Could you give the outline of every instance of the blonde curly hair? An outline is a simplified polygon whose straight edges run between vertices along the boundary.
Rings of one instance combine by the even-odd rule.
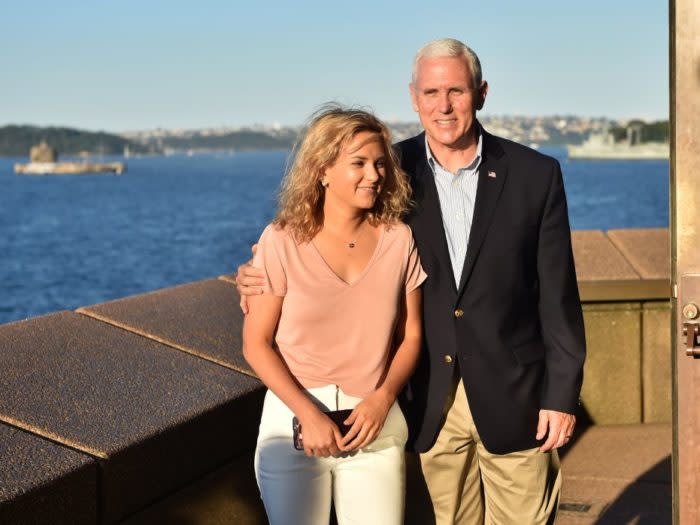
[[[391,136],[388,127],[370,112],[357,109],[346,109],[336,104],[324,107],[313,116],[304,135],[294,148],[296,155],[282,182],[277,213],[273,223],[287,230],[297,242],[308,242],[319,232],[323,224],[323,206],[325,189],[321,183],[325,170],[334,164],[343,149],[359,132],[372,132],[381,135],[385,156],[385,175],[381,190],[372,208],[367,211],[366,218],[373,226],[396,223],[406,213],[411,205],[411,189],[405,173],[401,169],[398,159],[391,145]]]

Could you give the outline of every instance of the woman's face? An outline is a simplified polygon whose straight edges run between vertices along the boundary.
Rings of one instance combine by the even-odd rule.
[[[344,146],[334,164],[326,169],[322,182],[326,188],[325,192],[324,209],[328,210],[329,206],[350,211],[365,210],[371,209],[374,205],[383,186],[385,175],[385,150],[382,136],[378,133],[366,131],[358,133]]]

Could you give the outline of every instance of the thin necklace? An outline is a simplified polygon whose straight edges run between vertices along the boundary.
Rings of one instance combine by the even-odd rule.
[[[347,247],[347,248],[352,249],[356,246],[357,242],[357,240],[361,235],[363,232],[363,230],[361,230],[358,236],[354,239],[348,242],[344,242]]]
[[[345,246],[350,249],[354,249],[357,245],[357,241],[362,235],[364,231],[363,227],[359,232],[359,233],[355,238],[350,241],[342,241]],[[332,233],[333,236],[338,237],[336,234]]]

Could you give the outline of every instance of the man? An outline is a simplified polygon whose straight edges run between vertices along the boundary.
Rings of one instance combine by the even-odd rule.
[[[585,351],[583,324],[574,268],[565,195],[559,165],[555,160],[513,142],[487,134],[476,119],[476,111],[483,107],[488,90],[477,55],[460,41],[445,39],[427,43],[415,57],[410,94],[425,132],[395,146],[413,187],[416,206],[408,218],[428,278],[423,287],[424,345],[421,360],[407,387],[403,404],[411,433],[410,444],[420,455],[420,462],[438,524],[546,524],[554,521],[561,483],[557,449],[568,441],[573,433]],[[252,293],[245,285],[254,281],[241,278],[238,286],[242,294]],[[238,274],[256,275],[243,265]]]

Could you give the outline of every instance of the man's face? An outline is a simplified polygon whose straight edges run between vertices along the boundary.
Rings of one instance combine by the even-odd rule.
[[[477,110],[483,107],[488,87],[485,81],[480,87],[472,86],[472,79],[466,59],[462,57],[436,57],[422,59],[418,62],[415,82],[410,85],[413,108],[417,112],[428,137],[429,143],[452,148],[462,148],[468,146],[470,136],[469,132],[473,127]]]

